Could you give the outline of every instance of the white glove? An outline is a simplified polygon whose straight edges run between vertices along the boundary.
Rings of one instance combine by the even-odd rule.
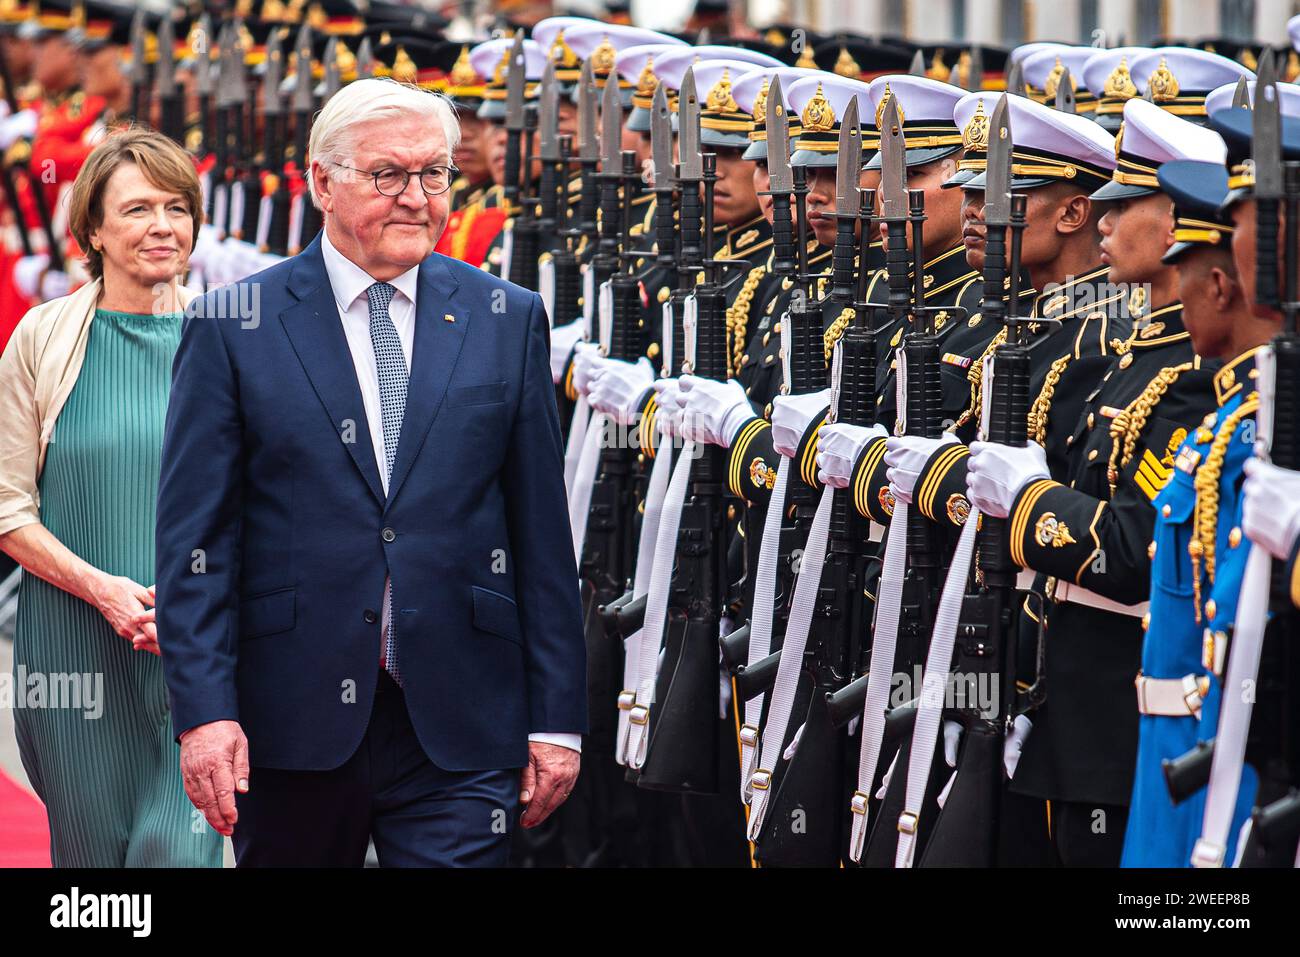
[[[854,466],[865,445],[874,438],[884,438],[889,432],[880,424],[864,427],[840,423],[825,425],[818,433],[818,446],[817,463],[819,467],[818,482],[836,488],[847,488],[852,478]]]
[[[679,402],[679,385],[676,377],[659,379],[652,384],[657,394],[658,410],[656,414],[656,423],[659,430],[670,436],[680,436],[681,413]]]
[[[799,443],[811,424],[825,413],[830,403],[830,389],[824,389],[818,392],[778,397],[773,401],[772,422],[772,440],[777,453],[793,458]]]
[[[18,140],[32,138],[36,132],[38,119],[36,112],[30,109],[25,109],[6,118],[0,122],[0,150],[6,150]]]
[[[41,274],[49,265],[49,256],[43,253],[22,257],[15,262],[13,268],[13,278],[15,285],[24,299],[32,300],[38,298],[39,286]]]
[[[41,281],[41,299],[46,302],[68,295],[70,289],[71,281],[67,273],[60,270],[49,270]]]
[[[550,365],[552,373],[553,382],[558,384],[561,379],[570,354],[576,344],[582,337],[586,325],[580,321],[575,321],[570,323],[553,327],[550,334]]]
[[[1027,716],[1022,714],[1015,718],[1012,726],[1005,739],[1003,760],[1008,779],[1013,779],[1024,744],[1032,729],[1032,722]]]
[[[1280,468],[1257,458],[1246,460],[1244,469],[1247,477],[1244,486],[1242,529],[1250,540],[1264,548],[1275,558],[1282,561],[1289,559],[1300,534],[1300,472]]]
[[[733,379],[724,383],[692,375],[683,375],[678,379],[679,389],[677,400],[681,414],[682,434],[689,439],[726,448],[744,423],[754,417],[753,409],[740,383]]]
[[[887,467],[886,475],[890,482],[892,493],[896,500],[911,504],[915,486],[925,465],[939,448],[957,441],[956,436],[945,432],[937,439],[914,436],[890,436],[887,440],[884,461]]]
[[[995,443],[975,441],[970,444],[971,454],[968,464],[968,492],[971,503],[983,513],[996,518],[1007,517],[1018,493],[1033,480],[1049,478],[1044,448],[1032,440],[1026,447],[1013,447]]]
[[[959,722],[945,719],[942,730],[943,734],[944,756],[945,763],[950,767],[955,769],[957,761],[959,744],[964,730]],[[954,770],[936,798],[936,803],[939,808],[943,808],[955,782],[958,771]]]
[[[573,370],[573,382],[575,390],[581,395],[586,395],[589,389],[591,378],[595,371],[597,366],[606,361],[600,354],[599,346],[595,343],[589,342],[580,342],[574,347]]]
[[[589,381],[588,400],[592,408],[600,412],[611,414],[620,425],[629,425],[637,410],[638,401],[652,385],[654,378],[653,367],[647,358],[643,357],[632,363],[604,358],[591,374]]]

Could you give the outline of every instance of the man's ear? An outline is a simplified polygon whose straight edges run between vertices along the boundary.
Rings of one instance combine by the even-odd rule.
[[[1216,266],[1211,268],[1207,277],[1207,287],[1217,311],[1224,312],[1228,310],[1237,294],[1239,288],[1236,279],[1221,268]]]
[[[310,167],[310,175],[311,181],[315,186],[315,190],[321,204],[322,211],[331,213],[333,200],[332,193],[332,183],[324,165],[320,161],[312,160]]]
[[[1065,235],[1073,234],[1087,228],[1095,228],[1093,221],[1094,206],[1091,200],[1086,194],[1076,193],[1062,200],[1058,217],[1057,228],[1058,233]]]

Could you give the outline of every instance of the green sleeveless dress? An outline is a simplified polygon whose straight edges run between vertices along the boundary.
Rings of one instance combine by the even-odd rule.
[[[15,632],[15,724],[22,762],[49,815],[52,865],[82,867],[221,866],[222,839],[190,803],[183,789],[160,658],[134,649],[93,606],[29,573],[22,575]],[[151,586],[156,578],[154,532],[161,449],[173,358],[179,343],[182,317],[127,314],[100,309],[90,326],[83,368],[56,422],[39,485],[42,524],[74,553],[102,571]]]

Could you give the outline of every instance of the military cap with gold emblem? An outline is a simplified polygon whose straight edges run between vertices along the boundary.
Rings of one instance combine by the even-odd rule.
[[[1203,125],[1206,121],[1205,99],[1210,92],[1226,83],[1235,83],[1239,77],[1254,79],[1254,73],[1241,64],[1226,57],[1201,50],[1176,47],[1163,47],[1146,54],[1131,63],[1131,73],[1140,93],[1165,110]]]
[[[832,75],[821,77],[808,77],[798,81],[790,88],[786,95],[791,111],[799,115],[800,133],[793,143],[792,163],[814,167],[837,166],[840,121],[851,98],[857,96],[859,113],[865,127],[870,127],[872,115],[869,106],[870,83]],[[864,130],[864,139],[876,139]]]
[[[441,89],[456,105],[458,109],[476,111],[482,105],[486,88],[487,78],[476,70],[470,58],[470,45],[451,41],[444,41],[436,45],[435,58],[436,64],[444,72],[444,81]]]
[[[1059,85],[1068,70],[1075,94],[1075,110],[1079,113],[1090,113],[1096,109],[1097,97],[1082,83],[1082,76],[1086,63],[1097,53],[1096,48],[1087,46],[1073,46],[1056,49],[1042,50],[1023,59],[1021,65],[1030,98],[1051,106],[1055,101]]]
[[[1122,47],[1106,50],[1096,50],[1084,63],[1080,74],[1071,74],[1098,101],[1092,116],[1102,127],[1113,134],[1117,131],[1122,120],[1124,105],[1128,100],[1140,95],[1130,69],[1132,62],[1152,51],[1145,47]]]
[[[1013,142],[1011,187],[1015,190],[1034,188],[1058,182],[1070,183],[1089,193],[1109,181],[1116,164],[1114,137],[1086,116],[1059,111],[1024,97],[1009,97],[1008,104]],[[981,172],[962,185],[964,189],[984,190],[987,172]]]
[[[753,70],[753,65],[742,61],[727,59],[712,59],[694,63],[687,58],[679,57],[670,61],[668,66],[660,70],[660,80],[667,89],[679,90],[686,71],[693,66],[696,86],[701,101],[700,116],[701,145],[743,150],[749,143],[748,134],[753,122],[751,114],[741,109],[732,92],[732,85],[735,79]],[[676,130],[677,114],[673,114],[673,123]]]
[[[1254,165],[1251,160],[1253,140],[1253,118],[1251,109],[1231,106],[1212,110],[1209,115],[1210,127],[1221,135],[1227,147],[1228,193],[1222,202],[1225,212],[1236,203],[1250,198],[1254,192],[1255,182]],[[1283,160],[1300,160],[1300,89],[1296,85],[1278,83],[1276,87],[1279,93],[1278,102],[1281,124],[1281,145]],[[1225,98],[1217,91],[1211,91],[1215,106]]]
[[[1115,141],[1117,164],[1110,181],[1094,192],[1091,199],[1103,201],[1135,198],[1159,192],[1160,188],[1156,173],[1159,164],[1179,160],[1193,160],[1223,165],[1226,157],[1226,146],[1218,134],[1165,111],[1145,99],[1133,98],[1125,105],[1122,125]]]
[[[955,120],[955,107],[967,94],[960,87],[925,77],[897,75],[875,79],[870,85],[865,113],[874,117],[877,128],[888,101],[894,99],[904,136],[906,163],[908,167],[925,165],[961,151],[963,147],[963,135]],[[881,161],[878,152],[865,164],[872,169],[880,169]]]
[[[626,78],[620,75],[616,67],[619,52],[633,47],[651,44],[685,47],[685,42],[669,35],[650,30],[601,22],[573,25],[565,31],[565,38],[569,47],[581,62],[590,61],[597,88],[601,91],[611,76],[618,83],[622,105],[626,108],[632,105],[632,99],[636,86],[636,78]]]
[[[757,68],[745,74],[732,84],[732,94],[741,110],[752,115],[752,124],[748,136],[750,142],[742,158],[751,161],[763,161],[767,159],[767,141],[766,118],[769,107],[768,96],[772,80],[779,76],[782,88],[787,91],[795,82],[806,77],[820,75],[821,71],[795,67],[784,67],[779,69]],[[799,131],[797,114],[789,111],[788,95],[786,99],[787,113],[791,120],[790,141],[797,137]]]
[[[677,90],[688,66],[714,60],[725,60],[750,65],[750,69],[761,67],[778,68],[785,66],[781,61],[767,54],[734,46],[706,45],[702,46],[684,46],[667,50],[655,57],[654,69],[657,76],[672,92]],[[670,107],[676,112],[675,97],[670,97]],[[697,82],[697,89],[703,97],[704,87]]]
[[[604,26],[599,22],[586,17],[556,16],[544,19],[535,24],[531,32],[532,39],[539,44],[555,67],[555,77],[562,95],[570,95],[576,87],[581,76],[582,59],[569,44],[570,31],[582,31],[593,25]]]
[[[508,37],[501,37],[479,44],[470,50],[470,62],[474,69],[487,79],[483,95],[483,102],[478,111],[479,118],[500,122],[505,122],[506,76],[509,65],[509,56],[514,40]],[[537,42],[525,38],[523,45],[526,79],[528,83],[526,93],[536,93],[536,83],[540,80],[546,64],[546,52]]]
[[[906,71],[912,55],[910,50],[893,43],[880,42],[861,37],[839,36],[817,44],[812,53],[812,63],[797,61],[798,66],[813,66],[845,78],[868,81],[877,76]]]
[[[944,188],[960,187],[986,169],[990,120],[998,99],[1002,94],[990,91],[982,91],[968,94],[958,101],[953,112],[954,124],[961,131],[963,154],[958,163],[957,171],[942,184]]]
[[[1205,248],[1229,250],[1234,229],[1230,215],[1220,208],[1228,193],[1228,175],[1224,164],[1179,160],[1161,164],[1156,172],[1160,189],[1174,201],[1174,242],[1162,257],[1163,263],[1174,264],[1191,251]]]
[[[443,68],[445,54],[438,44],[412,37],[396,36],[372,49],[377,62],[374,76],[388,78],[415,85],[427,90],[442,92],[446,85],[446,74]]]
[[[655,67],[656,59],[679,48],[679,43],[654,43],[633,46],[620,51],[616,56],[615,67],[622,80],[631,84],[632,93],[630,100],[632,108],[625,123],[627,130],[649,134],[652,102],[659,80]]]

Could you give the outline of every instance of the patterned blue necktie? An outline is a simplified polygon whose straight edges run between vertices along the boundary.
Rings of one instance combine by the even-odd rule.
[[[385,478],[390,479],[397,449],[404,413],[409,376],[398,334],[389,312],[389,306],[397,289],[389,283],[376,282],[367,289],[369,312],[369,329],[376,362],[380,395],[385,457]],[[383,650],[386,669],[398,684],[402,685],[396,651],[395,625],[390,584],[388,591],[386,612],[389,624],[386,644]]]

